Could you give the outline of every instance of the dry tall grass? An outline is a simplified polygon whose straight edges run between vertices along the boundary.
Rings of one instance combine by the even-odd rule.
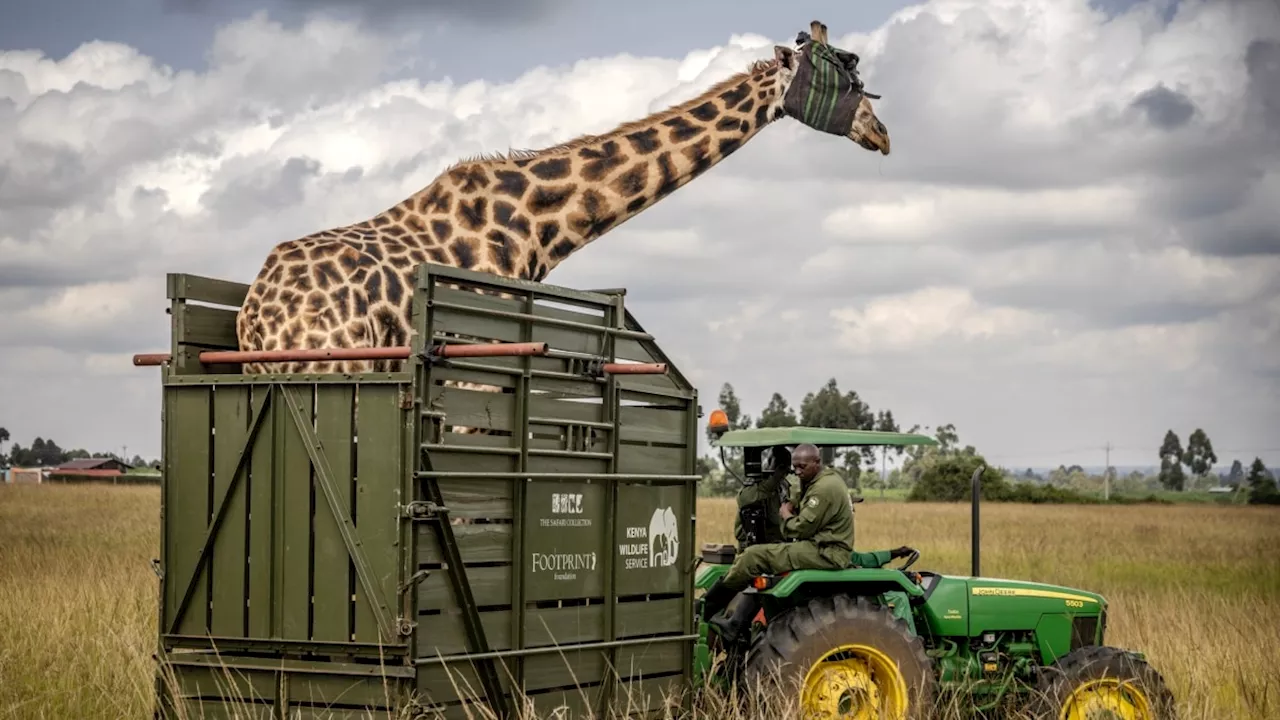
[[[1170,683],[1181,703],[1183,720],[1257,720],[1280,717],[1280,573],[1280,511],[1262,508],[1190,506],[1095,507],[986,505],[983,511],[983,574],[1080,586],[1105,593],[1112,603],[1111,643],[1143,650]],[[151,715],[156,579],[149,565],[158,545],[158,490],[153,487],[58,486],[0,486],[0,718],[143,718]],[[923,552],[918,567],[967,574],[969,559],[967,506],[962,505],[868,504],[858,506],[857,545],[865,550],[909,544]],[[732,502],[705,499],[699,503],[699,541],[727,542],[732,534]],[[726,715],[712,707],[707,715]]]

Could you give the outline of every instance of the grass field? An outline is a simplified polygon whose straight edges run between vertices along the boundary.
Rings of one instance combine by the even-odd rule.
[[[1280,570],[1280,509],[1204,506],[1018,506],[984,505],[983,574],[1066,584],[1101,591],[1112,601],[1111,643],[1144,650],[1180,698],[1182,720],[1258,720],[1280,717]],[[156,580],[149,563],[157,555],[159,490],[153,487],[48,486],[0,486],[0,718],[149,718],[151,704]],[[860,550],[912,545],[923,553],[918,567],[965,574],[969,560],[967,505],[868,503],[857,506],[857,537]],[[730,541],[733,505],[729,500],[705,499],[699,503],[699,541]]]

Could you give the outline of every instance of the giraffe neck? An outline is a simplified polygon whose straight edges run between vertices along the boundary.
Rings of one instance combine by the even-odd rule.
[[[544,150],[460,162],[444,172],[433,183],[372,221],[405,228],[399,239],[420,244],[433,262],[492,272],[503,276],[539,280],[574,252],[671,194],[736,151],[767,125],[782,116],[783,81],[776,60],[758,62],[747,71],[728,78],[693,99],[601,135],[587,136]]]

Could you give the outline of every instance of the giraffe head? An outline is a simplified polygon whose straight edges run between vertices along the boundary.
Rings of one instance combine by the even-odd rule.
[[[836,48],[827,43],[827,27],[815,20],[809,33],[798,33],[795,49],[775,45],[775,55],[780,71],[782,112],[820,131],[847,137],[864,149],[886,155],[890,153],[890,141],[887,129],[875,112],[870,100],[880,97],[866,91],[856,69],[860,58],[854,53]]]

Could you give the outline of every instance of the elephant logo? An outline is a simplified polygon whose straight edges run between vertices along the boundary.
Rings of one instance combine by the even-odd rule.
[[[649,539],[650,567],[665,567],[673,565],[677,560],[679,545],[679,531],[677,519],[671,507],[655,509],[649,527]]]

